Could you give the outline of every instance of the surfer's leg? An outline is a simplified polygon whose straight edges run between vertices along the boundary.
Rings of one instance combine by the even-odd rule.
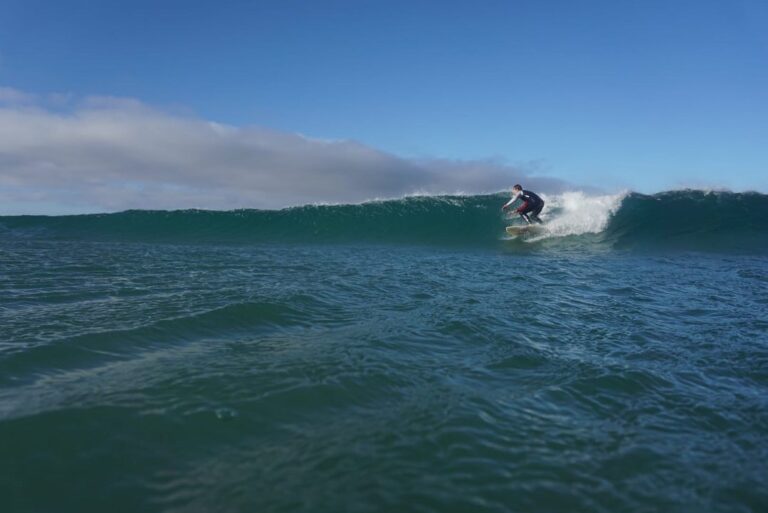
[[[536,217],[535,216],[531,216],[529,215],[533,212],[535,215],[535,211],[530,205],[526,205],[527,208],[521,212],[520,211],[520,215],[529,225],[533,223],[532,222],[531,217]]]
[[[542,204],[532,211],[531,215],[530,217],[536,222],[540,224],[544,223],[543,222],[539,217],[539,215],[543,208],[544,204],[542,202]]]

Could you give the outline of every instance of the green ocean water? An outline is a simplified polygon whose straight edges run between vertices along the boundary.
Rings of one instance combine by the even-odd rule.
[[[282,211],[148,212],[56,217],[0,217],[0,510],[4,512],[381,512],[647,512],[759,512],[768,510],[768,203],[766,195],[679,191],[650,196],[589,197],[569,195],[547,198],[546,233],[521,239],[506,238],[499,196],[413,198],[360,205],[304,207]]]

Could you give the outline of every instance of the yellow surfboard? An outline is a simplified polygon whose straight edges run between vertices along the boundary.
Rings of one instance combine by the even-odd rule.
[[[534,233],[540,230],[541,225],[512,225],[506,227],[506,232],[510,235],[517,236],[527,234]]]

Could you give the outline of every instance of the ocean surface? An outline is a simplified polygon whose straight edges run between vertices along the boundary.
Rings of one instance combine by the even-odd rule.
[[[354,205],[300,207],[278,211],[132,211],[98,216],[0,216],[0,512],[21,512],[693,512],[768,512],[768,196],[756,193],[673,191],[649,196],[634,193],[593,197],[577,192],[546,197],[545,230],[519,238],[505,235],[504,195],[416,197]]]

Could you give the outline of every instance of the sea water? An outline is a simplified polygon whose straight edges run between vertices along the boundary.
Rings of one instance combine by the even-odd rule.
[[[419,197],[357,205],[309,206],[279,211],[133,211],[109,215],[0,217],[0,509],[4,512],[467,512],[768,512],[768,196],[678,190],[656,195],[588,196],[577,192],[547,197],[545,232],[522,238],[506,237],[501,196]]]

